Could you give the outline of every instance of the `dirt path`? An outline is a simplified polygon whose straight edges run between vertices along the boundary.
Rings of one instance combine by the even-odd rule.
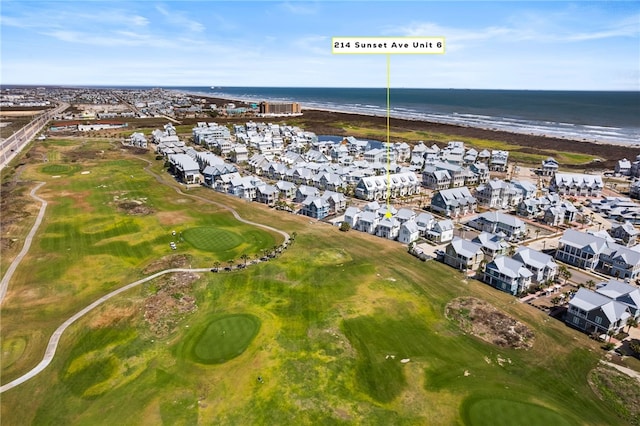
[[[1,305],[7,292],[8,286],[13,274],[29,250],[33,239],[42,221],[48,204],[47,201],[34,194],[46,183],[42,182],[31,190],[30,196],[36,200],[42,203],[34,224],[26,238],[22,249],[20,252],[12,262],[1,281],[0,282],[0,305]]]

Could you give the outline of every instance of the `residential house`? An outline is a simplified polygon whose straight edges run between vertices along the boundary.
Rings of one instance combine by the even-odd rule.
[[[612,279],[607,282],[601,283],[596,286],[596,292],[626,305],[627,306],[632,317],[636,319],[640,319],[640,289],[636,286],[620,281]]]
[[[489,169],[492,171],[502,172],[506,172],[507,168],[509,152],[502,150],[491,150],[491,156],[489,160]]]
[[[279,197],[283,199],[291,199],[295,197],[297,189],[296,185],[291,182],[280,180],[275,185],[279,192]]]
[[[545,160],[542,161],[542,164],[540,169],[539,170],[539,174],[543,176],[553,176],[558,170],[559,164],[554,158],[550,157]]]
[[[608,232],[619,244],[629,247],[634,246],[638,243],[638,235],[640,232],[629,222],[622,223],[614,223]]]
[[[330,191],[325,191],[321,197],[324,200],[329,204],[329,214],[338,214],[346,209],[346,204],[347,200],[344,194],[336,192]]]
[[[366,200],[378,200],[385,199],[388,195],[393,198],[415,194],[419,192],[419,183],[414,172],[404,172],[391,174],[387,176],[375,176],[363,177],[356,186],[355,191],[355,197]]]
[[[450,241],[453,239],[454,224],[450,219],[444,219],[436,222],[431,229],[427,231],[426,237],[430,240],[438,243],[442,243]]]
[[[186,154],[173,154],[169,156],[169,171],[173,173],[179,181],[189,184],[200,183],[200,171],[198,163],[191,157]]]
[[[264,184],[266,185],[257,186],[256,191],[256,201],[271,206],[275,205],[276,201],[278,200],[279,192],[278,188],[276,186]]]
[[[508,240],[516,240],[521,238],[525,235],[526,229],[526,223],[514,216],[500,212],[494,211],[483,213],[466,223],[466,225],[477,230],[496,234],[500,232],[504,233]]]
[[[553,179],[551,180],[550,191],[555,192],[561,195],[565,195],[589,197],[599,198],[604,187],[601,175],[576,174],[556,173]]]
[[[358,220],[354,229],[371,234],[375,234],[380,218],[376,212],[368,211],[363,211],[359,216]]]
[[[533,273],[532,282],[541,284],[555,279],[558,272],[558,266],[553,257],[541,252],[522,245],[511,258],[521,262],[528,269]]]
[[[413,218],[409,220],[401,223],[399,234],[398,237],[398,241],[405,244],[409,244],[414,241],[419,239],[420,235],[420,231],[416,222]]]
[[[515,207],[522,199],[522,193],[511,184],[496,178],[494,178],[488,182],[480,185],[476,188],[475,195],[478,204],[489,208],[504,209],[511,207]]]
[[[625,158],[624,159],[617,161],[615,168],[615,173],[620,174],[618,175],[629,176],[631,173],[631,162]]]
[[[499,290],[515,295],[525,292],[529,288],[533,274],[522,262],[505,256],[499,256],[486,265],[484,273],[484,282]]]
[[[570,300],[565,318],[565,323],[573,327],[590,334],[594,333],[600,335],[620,331],[626,323],[627,318],[631,317],[628,307],[625,304],[612,299],[604,295],[585,288],[580,288]]]
[[[344,221],[348,223],[351,228],[356,228],[356,225],[359,219],[361,213],[362,213],[359,208],[355,207],[349,207],[345,210]]]
[[[421,236],[426,236],[427,232],[432,229],[436,222],[434,216],[428,213],[423,212],[418,215],[415,220],[419,230]]]
[[[294,201],[299,202],[306,200],[309,196],[316,197],[320,197],[320,192],[318,189],[311,186],[304,185],[300,185],[297,189]]]
[[[431,209],[448,217],[457,217],[476,212],[477,203],[475,197],[473,197],[467,187],[463,187],[461,188],[453,188],[440,191],[433,196],[431,202]]]
[[[583,233],[572,229],[567,229],[559,241],[559,246],[555,254],[556,259],[583,269],[594,270],[622,279],[636,279],[640,273],[640,252],[610,241],[605,238],[587,233]]]
[[[380,237],[389,239],[394,240],[398,237],[400,230],[400,222],[394,217],[384,217],[378,224],[375,234]]]
[[[482,232],[471,240],[473,242],[481,245],[483,252],[485,256],[485,260],[490,261],[500,255],[505,255],[509,249],[509,245],[504,238],[504,234],[494,234],[487,232]]]
[[[480,264],[484,259],[484,255],[481,244],[466,240],[455,236],[452,241],[447,246],[445,250],[445,254],[443,259],[444,263],[456,269],[464,271],[472,271],[477,270]]]
[[[322,219],[328,216],[330,207],[328,202],[319,197],[310,196],[302,202],[301,214],[310,217],[317,219]]]

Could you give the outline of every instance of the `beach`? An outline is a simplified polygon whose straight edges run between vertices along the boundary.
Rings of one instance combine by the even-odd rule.
[[[560,151],[591,155],[603,160],[580,166],[581,169],[613,169],[617,161],[624,158],[634,161],[636,156],[640,155],[640,143],[635,145],[598,141],[578,140],[567,138],[545,136],[489,129],[485,128],[438,123],[413,119],[405,119],[390,117],[389,122],[391,130],[395,132],[402,132],[411,131],[449,135],[453,141],[457,138],[469,138],[493,140],[521,147],[520,152],[550,156],[554,156],[554,152]],[[328,135],[351,136],[348,131],[335,125],[335,123],[350,123],[359,127],[378,129],[386,129],[387,121],[387,116],[372,115],[321,109],[303,109],[303,115],[295,118],[295,122],[300,123],[306,130],[311,131],[319,135]],[[242,100],[217,98],[201,93],[200,95],[219,105],[228,102],[235,102],[238,106],[246,103]],[[282,117],[278,118],[270,117],[265,121],[274,122],[291,122],[293,118]],[[390,142],[413,142],[400,138],[395,138]],[[425,137],[424,142],[430,144],[435,142]],[[240,119],[229,119],[234,122]]]

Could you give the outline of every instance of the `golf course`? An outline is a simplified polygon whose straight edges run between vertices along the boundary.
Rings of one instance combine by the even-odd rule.
[[[199,187],[186,188],[176,182],[153,153],[124,149],[120,143],[104,139],[48,139],[33,146],[19,163],[3,171],[7,211],[14,219],[3,230],[3,254],[0,267],[4,275],[33,224],[39,205],[28,193],[41,181],[38,196],[48,201],[47,211],[26,257],[15,271],[1,308],[1,381],[3,385],[25,374],[41,361],[51,334],[70,317],[99,298],[126,285],[166,269],[183,268],[183,272],[167,273],[112,297],[74,322],[63,334],[51,364],[37,376],[1,394],[0,417],[3,425],[49,424],[62,425],[255,425],[585,425],[640,424],[593,374],[604,354],[598,343],[536,309],[435,261],[423,262],[407,253],[407,246],[355,231],[341,232],[334,226]],[[449,303],[460,298],[478,298],[531,331],[526,349],[500,345],[469,331],[446,314]],[[293,237],[284,249],[270,257],[287,239],[274,228]],[[221,265],[233,270],[208,271]]]

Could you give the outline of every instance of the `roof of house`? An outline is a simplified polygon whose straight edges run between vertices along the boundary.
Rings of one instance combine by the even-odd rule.
[[[454,237],[450,244],[450,245],[456,254],[469,258],[482,253],[482,248],[481,244],[480,244],[457,237]]]
[[[610,323],[614,322],[620,319],[624,320],[630,316],[626,306],[620,302],[615,301],[604,295],[585,288],[580,288],[569,302],[569,304],[585,311],[589,312],[599,308],[603,311]]]
[[[498,256],[491,262],[487,266],[488,269],[494,269],[498,271],[504,275],[513,279],[521,277],[526,278],[533,276],[533,273],[526,268],[523,263],[519,261],[506,256]]]
[[[530,248],[525,246],[520,246],[517,250],[513,257],[515,259],[525,264],[536,268],[537,269],[541,269],[545,267],[552,267],[557,266],[553,258],[553,257],[541,252]]]

